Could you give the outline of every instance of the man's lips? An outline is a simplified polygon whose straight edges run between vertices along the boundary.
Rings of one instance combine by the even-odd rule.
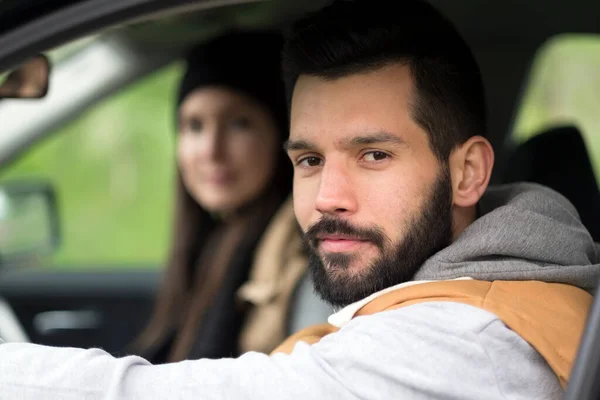
[[[359,247],[370,241],[359,238],[350,236],[338,235],[324,235],[318,237],[319,249],[324,252],[331,253],[335,253],[352,252],[358,250]]]

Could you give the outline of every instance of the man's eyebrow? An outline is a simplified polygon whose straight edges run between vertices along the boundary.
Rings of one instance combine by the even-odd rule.
[[[388,132],[382,131],[371,134],[368,134],[357,136],[344,140],[344,145],[347,147],[351,147],[361,145],[375,144],[386,143],[390,143],[405,146],[408,144],[401,138],[395,135]]]
[[[283,149],[287,152],[291,151],[304,150],[313,150],[317,147],[314,144],[308,141],[304,140],[287,140],[283,145]]]
[[[353,147],[363,145],[386,143],[390,143],[398,145],[407,146],[407,143],[401,138],[396,135],[383,131],[356,136],[342,140],[342,147]],[[283,147],[286,152],[304,150],[314,150],[318,147],[309,141],[303,140],[288,140],[283,145]]]

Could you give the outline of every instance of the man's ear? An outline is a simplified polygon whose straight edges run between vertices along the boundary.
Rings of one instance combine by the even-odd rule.
[[[449,160],[453,191],[453,205],[460,207],[470,207],[476,205],[488,186],[494,163],[494,151],[489,141],[481,136],[474,136],[453,151]]]

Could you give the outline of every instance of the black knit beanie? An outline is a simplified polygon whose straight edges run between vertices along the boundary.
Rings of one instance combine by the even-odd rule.
[[[285,101],[284,85],[281,70],[281,49],[284,41],[280,34],[269,31],[251,31],[249,32],[231,32],[194,48],[187,57],[187,70],[180,85],[177,102],[178,108],[188,94],[195,90],[207,86],[219,85],[242,92],[266,106],[276,121],[281,135],[287,135],[288,128],[287,107]]]

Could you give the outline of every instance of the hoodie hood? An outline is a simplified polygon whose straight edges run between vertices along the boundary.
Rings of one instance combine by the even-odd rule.
[[[595,289],[600,277],[600,246],[592,238],[581,222],[575,207],[564,197],[551,189],[535,184],[521,183],[490,187],[479,202],[479,217],[458,237],[456,241],[427,260],[415,276],[413,280],[442,280],[469,277],[480,280],[532,280],[573,285],[591,292]]]

